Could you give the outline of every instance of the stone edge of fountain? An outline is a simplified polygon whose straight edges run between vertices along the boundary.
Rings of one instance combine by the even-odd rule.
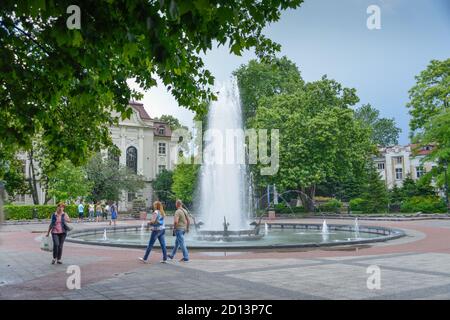
[[[189,249],[200,250],[235,250],[250,249],[254,250],[275,249],[315,248],[320,247],[347,246],[372,243],[381,242],[385,242],[403,237],[407,234],[401,229],[376,226],[371,226],[359,225],[359,233],[369,233],[382,235],[379,237],[364,239],[358,239],[347,241],[312,243],[308,243],[294,244],[290,243],[286,244],[266,245],[257,246],[253,245],[233,246],[189,246]],[[79,239],[80,236],[84,236],[103,233],[105,228],[103,227],[80,230],[74,230],[68,233],[67,242],[79,244],[103,246],[123,248],[132,248],[141,249],[147,246],[143,244],[109,243],[105,243],[94,241],[87,241]],[[316,230],[320,230],[323,224],[276,223],[268,223],[269,229],[275,228],[278,229],[295,229],[299,230],[303,229]],[[119,226],[106,228],[105,230],[115,232],[126,231],[132,229],[140,232],[141,224],[134,226]],[[354,232],[354,226],[342,224],[328,224],[329,230],[345,231]],[[170,225],[167,225],[168,229],[170,229]],[[169,249],[173,246],[167,246]]]

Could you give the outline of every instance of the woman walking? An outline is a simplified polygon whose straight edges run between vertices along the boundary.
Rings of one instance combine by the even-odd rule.
[[[70,217],[64,212],[65,204],[63,203],[59,203],[57,210],[52,216],[50,225],[46,236],[48,237],[51,231],[52,234],[53,246],[53,255],[52,264],[62,264],[61,257],[62,259],[62,254],[64,241],[66,237],[66,222],[71,222]]]
[[[147,263],[150,253],[157,238],[159,242],[162,250],[163,255],[163,259],[160,263],[166,263],[167,259],[167,253],[165,239],[165,214],[162,203],[156,200],[153,205],[154,212],[153,212],[151,220],[149,223],[152,227],[152,230],[150,238],[144,257],[138,259],[146,263]]]

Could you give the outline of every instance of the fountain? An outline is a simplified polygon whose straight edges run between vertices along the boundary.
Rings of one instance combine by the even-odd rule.
[[[321,233],[324,234],[329,234],[329,230],[327,225],[326,220],[324,220],[322,226]]]
[[[359,238],[360,238],[359,226],[358,222],[358,218],[355,218],[354,225],[354,238],[358,239]]]
[[[267,223],[264,224],[265,228],[265,232],[264,235],[267,236],[269,232],[268,225]]]
[[[108,239],[107,236],[107,232],[105,227],[102,240],[105,241],[109,240]]]
[[[142,234],[144,234],[145,226],[145,222],[142,222],[140,230],[141,235]]]
[[[198,239],[232,241],[245,239],[252,240],[259,239],[265,235],[259,233],[259,223],[251,229],[248,219],[252,211],[249,193],[251,189],[248,182],[247,171],[245,160],[245,137],[243,127],[240,99],[237,82],[234,78],[230,84],[223,86],[219,91],[218,100],[211,104],[208,116],[208,129],[205,134],[205,146],[203,156],[203,163],[200,174],[200,197],[198,205],[200,216],[204,224],[198,232]]]

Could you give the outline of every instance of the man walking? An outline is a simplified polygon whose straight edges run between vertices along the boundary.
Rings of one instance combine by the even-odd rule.
[[[174,231],[176,236],[176,240],[172,252],[168,257],[172,260],[176,253],[178,248],[181,248],[183,254],[183,258],[179,261],[184,262],[188,262],[189,260],[188,251],[186,246],[184,237],[185,233],[189,232],[189,227],[190,223],[187,212],[183,209],[181,200],[176,200],[176,206],[177,210],[176,210],[174,218]]]

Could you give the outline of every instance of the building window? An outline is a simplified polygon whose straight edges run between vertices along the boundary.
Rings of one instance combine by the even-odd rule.
[[[402,164],[403,162],[403,157],[399,156],[401,157],[395,157],[395,163],[398,164]]]
[[[26,167],[26,162],[25,160],[21,160],[21,164],[22,172],[25,177],[27,176]]]
[[[165,155],[166,153],[166,144],[164,143],[159,143],[158,148],[158,153],[161,155]]]
[[[416,166],[416,177],[419,178],[423,176],[425,172],[424,168],[422,166],[418,166],[417,168]]]
[[[127,148],[126,155],[126,166],[131,169],[130,170],[136,174],[137,172],[137,150],[136,148],[131,146],[132,147]]]
[[[164,135],[165,133],[165,128],[163,127],[159,127],[158,131],[159,135]]]
[[[113,162],[117,165],[119,165],[120,159],[119,155],[117,155],[112,152],[108,152],[108,159]]]
[[[128,202],[132,202],[136,197],[135,193],[129,192],[128,195]]]
[[[378,163],[377,164],[378,170],[384,170],[385,168],[385,163],[381,162],[380,162]]]
[[[401,168],[396,168],[395,171],[396,176],[396,180],[402,180],[403,178],[403,169]]]
[[[158,173],[159,175],[162,171],[166,170],[166,165],[158,165]]]

